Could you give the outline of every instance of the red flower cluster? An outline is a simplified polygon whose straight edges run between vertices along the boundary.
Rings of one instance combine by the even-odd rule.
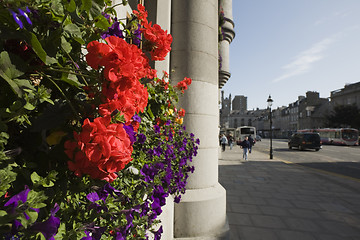
[[[140,29],[143,34],[145,39],[147,40],[147,44],[143,44],[146,48],[146,50],[149,50],[152,60],[164,60],[166,56],[171,49],[172,38],[171,34],[168,34],[166,30],[165,32],[159,25],[155,24],[151,27],[151,22],[149,23],[144,23],[144,27]]]
[[[138,10],[133,10],[133,14],[137,17],[140,23],[141,24],[149,22],[147,21],[148,13],[149,12],[145,11],[145,7],[143,5],[139,4],[137,6]]]
[[[145,77],[153,78],[155,74],[155,70],[151,69],[148,63],[148,60],[142,51],[134,45],[129,44],[124,40],[117,37],[111,36],[106,38],[107,44],[94,41],[88,44],[88,53],[86,57],[88,64],[96,70],[100,67],[104,67],[104,75],[106,80],[102,86],[103,103],[99,107],[101,116],[105,116],[110,115],[113,111],[118,110],[125,116],[125,120],[129,121],[136,112],[143,111],[147,104],[148,98],[148,94],[147,90],[138,80]]]
[[[143,45],[144,49],[150,52],[151,58],[153,60],[160,61],[164,60],[166,56],[171,49],[172,36],[162,29],[159,25],[155,24],[152,27],[152,23],[147,21],[148,14],[143,5],[139,4],[137,5],[138,10],[133,10],[134,15],[139,19],[139,23],[143,26],[140,30],[146,40]]]
[[[65,152],[72,161],[68,161],[68,166],[70,170],[75,172],[75,175],[80,176],[87,173],[92,178],[105,180],[111,183],[117,176],[116,172],[124,168],[126,164],[132,160],[131,155],[133,150],[132,145],[135,134],[139,126],[139,122],[133,119],[136,113],[144,111],[148,101],[148,90],[141,84],[140,79],[147,77],[152,78],[156,77],[156,71],[149,66],[149,61],[144,52],[135,45],[127,43],[124,39],[114,36],[105,38],[106,43],[95,41],[90,42],[87,47],[88,53],[86,56],[86,61],[92,68],[96,70],[100,68],[103,72],[104,80],[101,86],[100,103],[98,107],[99,114],[103,117],[96,118],[92,123],[89,119],[84,120],[81,133],[74,132],[74,140],[65,141]],[[164,60],[167,53],[171,50],[172,36],[162,29],[159,25],[148,23],[147,18],[148,14],[143,6],[139,4],[138,9],[133,11],[139,21],[143,26],[140,30],[143,34],[145,39],[144,46],[144,50],[149,50],[152,60]],[[121,123],[111,123],[111,118],[115,113],[123,115],[127,126]],[[85,89],[88,93],[89,98],[95,98],[96,94],[89,87]],[[182,90],[187,88],[187,85],[191,83],[191,78],[190,83],[187,80],[185,86],[180,87]],[[167,86],[168,83],[163,82]]]
[[[186,90],[189,84],[190,85],[192,83],[192,79],[190,78],[185,77],[182,81],[178,82],[179,83],[175,86],[182,91],[183,94],[185,89]]]
[[[185,110],[181,108],[178,112],[179,117],[184,117],[185,115]]]
[[[74,132],[74,137],[75,141],[69,141],[65,142],[65,152],[70,159],[74,159],[74,161],[68,161],[68,166],[70,170],[75,172],[75,175],[80,176],[84,174],[89,174],[91,178],[104,180],[111,182],[117,178],[117,172],[123,169],[132,159],[131,155],[133,150],[130,139],[123,126],[123,124],[110,124],[110,116],[107,117],[102,117],[96,118],[93,123],[88,119],[85,120],[80,134]]]

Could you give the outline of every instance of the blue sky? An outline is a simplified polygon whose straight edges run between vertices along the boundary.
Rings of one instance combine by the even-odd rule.
[[[248,109],[261,108],[267,108],[267,99],[270,93],[274,101],[273,107],[285,106],[297,100],[299,95],[305,95],[307,91],[318,91],[323,98],[330,97],[330,92],[344,87],[345,84],[360,82],[360,0],[233,0],[233,19],[235,23],[236,36],[230,46],[230,71],[232,76],[222,89],[226,96],[245,95],[248,101]]]

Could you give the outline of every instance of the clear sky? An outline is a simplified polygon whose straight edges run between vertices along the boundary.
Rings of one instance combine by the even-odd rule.
[[[322,98],[330,97],[330,92],[341,88],[350,83],[360,82],[360,0],[232,0],[236,37],[230,45],[230,67],[231,77],[222,89],[227,97],[231,93],[232,97],[239,95],[247,96],[249,110],[267,107],[267,99],[270,93],[273,100],[273,108],[284,106],[296,101],[299,95],[305,95],[307,91],[318,91]]]

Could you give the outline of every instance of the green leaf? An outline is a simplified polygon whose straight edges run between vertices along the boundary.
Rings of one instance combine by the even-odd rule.
[[[85,44],[85,42],[82,38],[82,34],[80,28],[75,24],[71,23],[64,26],[64,31],[71,35],[75,40],[81,44]]]
[[[33,172],[31,175],[31,180],[34,184],[40,181],[41,179],[41,177],[36,173],[38,172]]]
[[[70,2],[66,5],[67,11],[72,12],[74,12],[76,9],[76,4],[74,0],[70,0]]]
[[[54,13],[57,15],[63,16],[64,14],[64,10],[63,5],[61,0],[52,0],[50,6]]]
[[[27,102],[24,106],[25,109],[31,111],[35,109],[35,105],[34,107],[31,103]]]
[[[66,53],[70,53],[72,49],[72,47],[70,43],[68,42],[67,41],[63,35],[61,38],[61,46],[62,48]]]
[[[2,217],[8,214],[7,213],[7,212],[2,210],[0,210],[0,217]]]
[[[96,17],[95,22],[95,26],[102,29],[106,30],[107,29],[111,26],[109,22],[103,15],[100,15]]]
[[[28,222],[31,224],[35,222],[36,221],[38,217],[38,213],[36,211],[28,209],[27,211],[26,209],[25,213],[28,215],[29,219]]]
[[[13,80],[13,79],[23,75],[23,72],[19,71],[16,67],[16,66],[12,64],[9,56],[8,52],[4,51],[0,53],[0,75],[10,86],[14,92],[16,94],[20,97],[22,96],[22,92],[20,88]]]
[[[71,85],[76,87],[80,87],[84,85],[82,84],[78,81],[78,80],[77,76],[73,74],[70,74],[64,73],[61,79],[62,81],[66,82]]]
[[[6,168],[0,170],[0,180],[1,178],[0,187],[0,197],[1,197],[6,194],[6,193],[11,186],[10,184],[14,181],[16,180],[17,173],[16,175],[16,173],[12,171],[12,167],[11,166],[7,166]]]
[[[90,10],[92,6],[92,1],[90,0],[82,0],[82,4],[81,9],[83,11],[85,11],[89,13]]]
[[[57,63],[57,61],[55,58],[49,57],[43,48],[41,44],[35,34],[31,32],[28,32],[27,36],[32,47],[32,48],[39,58],[47,65],[54,64],[52,63]]]

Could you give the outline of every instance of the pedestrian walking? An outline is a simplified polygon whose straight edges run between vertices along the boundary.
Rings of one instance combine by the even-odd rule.
[[[240,143],[240,146],[243,150],[243,160],[247,161],[248,159],[248,152],[251,146],[251,145],[248,139],[248,136],[245,136],[244,140]]]
[[[225,135],[224,133],[221,138],[221,144],[223,153],[225,150],[225,148],[228,143],[228,141]]]
[[[230,149],[231,151],[233,147],[234,137],[231,135],[233,134],[229,134],[228,140]]]
[[[253,145],[254,147],[255,141],[252,137],[253,136],[249,135],[248,140],[250,143],[249,153],[251,153],[252,149]]]

